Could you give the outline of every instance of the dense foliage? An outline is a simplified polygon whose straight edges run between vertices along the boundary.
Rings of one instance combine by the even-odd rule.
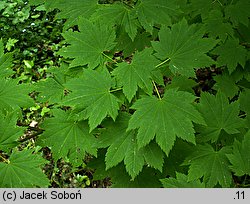
[[[0,37],[0,187],[168,187],[250,187],[250,35],[250,23],[249,19],[250,1],[246,0],[121,0],[117,1],[79,0],[2,0],[0,4]]]

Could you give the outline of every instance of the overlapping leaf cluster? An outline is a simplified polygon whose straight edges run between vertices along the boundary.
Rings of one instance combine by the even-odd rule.
[[[249,53],[250,43],[249,33],[250,29],[249,16],[250,4],[248,0],[235,0],[206,1],[196,0],[185,1],[167,0],[155,0],[123,1],[111,4],[102,4],[94,0],[83,1],[79,0],[70,1],[62,0],[29,0],[32,5],[44,4],[47,11],[57,8],[61,11],[56,17],[66,19],[63,35],[66,44],[58,53],[68,65],[54,68],[49,77],[30,88],[8,78],[11,54],[0,53],[0,110],[2,119],[0,123],[0,147],[10,158],[2,158],[0,165],[0,173],[5,175],[1,181],[0,186],[19,187],[42,186],[49,185],[38,169],[43,160],[29,151],[14,152],[10,154],[10,149],[15,146],[22,130],[15,125],[15,113],[22,107],[29,107],[32,101],[27,94],[34,89],[38,94],[38,100],[45,101],[52,107],[52,117],[47,119],[40,125],[44,131],[37,139],[37,145],[51,148],[54,160],[67,159],[76,166],[83,162],[86,155],[94,157],[88,166],[95,169],[94,179],[102,179],[111,177],[112,187],[235,187],[233,177],[250,176],[250,118],[250,57]],[[207,92],[199,90],[198,70],[221,70],[212,78],[213,84]],[[29,180],[25,180],[25,174],[17,174],[17,178],[10,176],[20,164],[24,172],[39,171],[36,175],[42,178],[38,183],[33,173]],[[32,168],[27,170],[29,164]]]

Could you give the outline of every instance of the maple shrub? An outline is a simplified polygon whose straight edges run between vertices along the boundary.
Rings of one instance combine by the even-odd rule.
[[[75,169],[84,164],[86,169],[91,169],[93,181],[109,178],[111,187],[209,187],[250,187],[250,44],[250,25],[249,20],[250,0],[137,0],[108,2],[95,0],[30,0],[28,5],[45,9],[47,12],[57,9],[56,19],[65,19],[62,35],[65,43],[55,54],[60,56],[60,66],[49,67],[45,78],[32,82],[22,83],[16,78],[11,77],[13,73],[11,66],[13,53],[4,50],[4,42],[0,42],[0,187],[51,187],[51,181],[44,171],[44,167],[48,162],[39,148],[50,148],[54,163],[62,159],[69,162]],[[23,115],[23,108],[28,109],[38,103],[44,103],[49,110],[49,114],[37,124],[41,131],[32,138],[32,145],[21,149],[27,127],[20,126],[17,122]],[[0,9],[5,6],[0,4]]]

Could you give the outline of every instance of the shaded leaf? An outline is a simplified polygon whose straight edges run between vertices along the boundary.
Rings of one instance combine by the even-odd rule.
[[[94,14],[92,18],[96,20],[97,19],[103,23],[104,24],[122,26],[128,34],[130,38],[130,39],[134,40],[137,33],[137,29],[138,25],[135,14],[134,10],[132,10],[124,5],[125,4],[118,3],[114,3],[116,4],[106,4],[100,5],[98,9]]]
[[[239,133],[238,128],[244,127],[244,121],[238,117],[239,111],[239,105],[238,101],[234,102],[230,104],[225,94],[219,91],[216,96],[206,93],[202,93],[200,103],[198,104],[198,108],[204,118],[206,122],[207,126],[203,126],[199,128],[198,133],[199,131],[203,141],[207,141],[211,140],[213,142],[217,141],[222,130],[226,131],[228,134],[232,134]]]
[[[207,144],[203,145],[197,145],[194,150],[192,154],[187,157],[183,164],[186,165],[190,165],[188,173],[188,181],[194,181],[198,179],[203,177],[203,180],[206,185],[206,187],[211,188],[215,186],[219,183],[222,187],[230,187],[230,186],[232,182],[232,177],[231,172],[229,168],[229,162],[226,156],[227,153],[228,155],[231,151],[231,149],[227,147],[224,147],[218,151],[215,151],[211,145]]]
[[[248,132],[245,136],[242,142],[237,141],[237,140],[235,141],[233,146],[233,150],[232,154],[228,154],[227,156],[230,161],[230,162],[232,165],[230,167],[235,174],[237,176],[250,175],[250,135],[250,131],[248,131]]]
[[[203,21],[205,25],[206,30],[209,32],[209,35],[215,38],[218,37],[224,42],[225,41],[227,37],[233,36],[234,32],[232,27],[230,23],[229,22],[225,22],[225,20],[221,11],[216,9],[209,12],[209,14]]]
[[[133,180],[131,180],[130,176],[127,174],[125,169],[123,165],[119,165],[119,166],[112,169],[111,170],[109,174],[110,178],[111,176],[112,186],[110,187],[115,188],[160,188],[161,186],[161,184],[159,180],[160,176],[159,173],[154,170],[150,168],[144,168],[140,174]]]
[[[240,88],[236,85],[232,76],[224,72],[223,75],[219,75],[214,77],[216,84],[214,85],[214,89],[218,91],[220,90],[220,92],[224,93],[226,97],[228,97],[232,98],[238,93],[239,89]]]
[[[239,40],[237,39],[228,39],[225,43],[215,48],[213,51],[214,54],[219,55],[218,59],[217,60],[219,66],[223,66],[226,65],[229,71],[229,73],[232,73],[236,68],[239,63],[243,68],[245,65],[246,61],[247,51],[243,46],[239,45]]]
[[[205,188],[205,184],[200,181],[201,180],[188,181],[188,176],[184,174],[177,172],[176,173],[176,178],[171,178],[173,177],[162,179],[160,179],[161,182],[164,188]]]
[[[122,32],[118,35],[117,39],[117,43],[116,50],[120,51],[124,51],[123,52],[124,57],[128,57],[133,54],[132,53],[136,51],[141,51],[145,49],[143,48],[150,47],[151,47],[151,39],[150,34],[145,32],[139,33],[138,32],[133,42],[126,32]]]
[[[250,3],[248,0],[240,0],[236,2],[230,2],[232,3],[225,8],[225,14],[228,19],[229,17],[231,21],[235,27],[237,26],[241,23],[247,26],[248,26],[249,21],[249,17]]]
[[[136,13],[140,22],[146,31],[152,33],[154,24],[167,25],[171,25],[171,17],[180,14],[179,6],[175,0],[167,0],[169,1],[163,0],[153,0],[155,1],[149,0],[141,0],[135,7]]]

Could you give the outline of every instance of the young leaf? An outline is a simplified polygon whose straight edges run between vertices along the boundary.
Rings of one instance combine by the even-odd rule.
[[[245,136],[242,142],[237,141],[237,140],[235,141],[233,146],[233,150],[232,154],[228,154],[227,156],[229,160],[232,165],[230,167],[235,174],[237,176],[250,175],[250,135],[250,131],[248,131],[248,132]]]
[[[89,68],[94,68],[103,62],[105,57],[104,51],[108,51],[115,47],[114,39],[115,41],[115,36],[116,38],[114,29],[110,28],[106,24],[102,24],[99,22],[92,22],[86,19],[82,18],[79,21],[79,28],[80,32],[76,32],[68,31],[63,33],[63,36],[70,45],[66,47],[61,48],[58,53],[63,56],[70,58],[74,58],[70,66],[72,67],[76,66],[80,66],[88,64]]]
[[[234,39],[228,38],[225,43],[215,48],[213,51],[214,54],[219,55],[218,59],[217,60],[219,66],[223,66],[226,65],[228,69],[230,74],[235,70],[238,64],[239,64],[243,67],[245,66],[247,54],[247,51],[243,46],[239,45],[239,41],[238,39]]]
[[[152,55],[152,49],[145,49],[141,52],[136,52],[134,56],[131,64],[129,64],[125,62],[119,63],[117,68],[113,71],[114,76],[120,81],[123,86],[123,91],[125,95],[129,101],[130,102],[135,95],[138,88],[138,86],[143,89],[145,89],[148,93],[152,93],[152,72],[155,68],[156,64],[157,66],[158,60]]]
[[[165,26],[162,27],[159,33],[160,42],[152,42],[152,46],[157,53],[156,54],[157,57],[165,62],[170,61],[169,65],[170,69],[173,73],[178,73],[187,76],[194,76],[194,68],[209,66],[215,63],[211,58],[205,54],[215,46],[217,42],[215,40],[207,38],[202,38],[204,33],[202,29],[199,29],[197,25],[188,25],[184,19],[178,23],[173,25],[171,29]]]
[[[164,97],[161,99],[157,99],[156,97],[152,97],[148,96],[141,99],[137,100],[131,108],[137,110],[132,116],[129,122],[128,130],[135,129],[139,128],[137,138],[139,147],[146,146],[156,135],[156,141],[163,151],[168,154],[174,144],[176,137],[177,136],[185,140],[190,142],[195,143],[195,139],[193,126],[192,121],[198,123],[203,123],[203,119],[199,112],[196,110],[192,104],[195,98],[192,94],[174,89],[166,90]]]
[[[224,147],[218,151],[215,151],[212,146],[208,145],[210,144],[206,144],[204,145],[197,145],[193,153],[187,157],[183,164],[186,165],[190,165],[188,175],[188,181],[193,181],[203,177],[203,180],[208,188],[211,188],[215,186],[216,186],[218,182],[222,187],[230,187],[230,186],[232,182],[232,177],[231,172],[229,168],[229,162],[226,156],[227,153],[228,155],[231,151],[231,149],[227,147]]]
[[[41,127],[45,129],[44,133],[39,137],[39,144],[44,145],[51,147],[54,159],[57,160],[60,158],[64,158],[70,155],[71,162],[77,162],[77,160],[81,160],[81,162],[83,158],[84,160],[85,152],[96,155],[96,148],[92,147],[95,142],[95,137],[89,133],[89,128],[87,122],[83,121],[78,121],[71,117],[70,112],[65,112],[61,110],[53,110],[54,117],[46,119],[43,123]]]
[[[229,134],[234,134],[239,132],[238,129],[244,126],[243,120],[238,117],[239,111],[239,104],[237,101],[230,104],[225,94],[220,91],[216,94],[216,96],[206,93],[202,93],[200,103],[198,104],[198,108],[199,110],[202,114],[206,122],[207,126],[200,127],[199,131],[201,136],[204,141],[209,141],[210,139],[213,143],[217,141],[222,130],[226,131]]]
[[[78,78],[73,79],[65,84],[64,86],[73,92],[67,96],[62,104],[73,106],[76,108],[84,109],[85,113],[85,118],[89,119],[90,132],[96,127],[97,127],[107,115],[111,116],[114,121],[118,113],[119,108],[118,103],[118,99],[112,94],[110,90],[112,81],[109,73],[105,71],[100,72],[98,71],[86,69],[82,76]]]
[[[205,184],[200,182],[200,180],[188,181],[188,176],[187,176],[184,174],[177,172],[176,173],[176,178],[171,178],[173,177],[162,179],[160,179],[161,182],[164,188],[205,188]]]
[[[15,151],[10,155],[9,162],[7,163],[0,162],[0,186],[3,188],[21,188],[42,187],[48,187],[49,183],[49,181],[45,175],[43,173],[40,167],[45,164],[45,161],[41,156],[33,154],[31,150],[24,150],[20,152]]]

